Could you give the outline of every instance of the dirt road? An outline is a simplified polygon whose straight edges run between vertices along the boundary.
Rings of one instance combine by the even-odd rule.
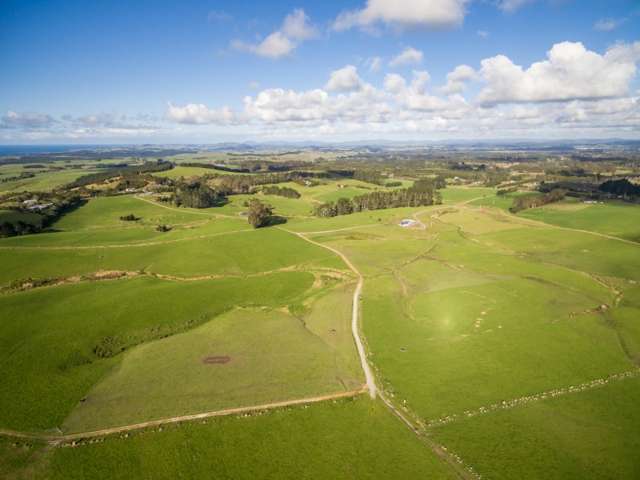
[[[310,239],[303,233],[295,232],[282,228],[282,230],[295,235],[308,242],[315,245],[328,250],[339,256],[349,268],[358,278],[357,285],[353,295],[352,308],[352,320],[351,324],[353,337],[355,342],[363,371],[365,375],[367,389],[371,398],[376,398],[376,390],[375,378],[366,358],[366,353],[359,332],[359,313],[360,299],[364,280],[362,275],[349,259],[341,252],[331,247]]]
[[[365,392],[366,388],[351,391],[277,402],[253,406],[233,408],[161,419],[145,422],[87,432],[57,435],[22,432],[5,429],[0,429],[0,435],[18,438],[41,440],[53,443],[61,443],[110,435],[170,424],[200,420],[214,417],[227,416],[299,405],[309,404],[358,396]]]

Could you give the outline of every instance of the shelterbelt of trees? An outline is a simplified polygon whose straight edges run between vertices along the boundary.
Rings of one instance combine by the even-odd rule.
[[[334,202],[325,203],[316,207],[314,211],[315,215],[321,217],[332,217],[340,215],[346,215],[367,210],[376,210],[390,208],[407,207],[428,206],[443,203],[439,193],[436,189],[435,182],[429,179],[417,180],[412,187],[405,189],[401,189],[389,191],[377,191],[355,197],[351,199],[341,198]]]
[[[300,193],[296,190],[292,188],[288,187],[268,186],[262,188],[261,192],[267,195],[272,195],[281,196],[287,198],[292,198],[296,199],[301,197]]]
[[[601,183],[597,182],[583,181],[563,181],[551,183],[541,182],[539,189],[540,191],[546,193],[556,189],[561,189],[566,191],[569,196],[586,198],[594,200],[609,200],[613,199],[636,203],[640,203],[640,185],[636,185],[625,178],[618,178],[605,181]]]
[[[540,207],[552,203],[557,202],[565,198],[568,190],[559,189],[555,189],[549,192],[539,195],[527,195],[515,198],[510,210],[513,214],[527,209]]]
[[[234,173],[248,173],[271,172],[283,172],[303,168],[307,166],[304,162],[289,162],[285,163],[265,161],[246,161],[242,161],[242,166],[232,166],[224,164],[217,164],[194,162],[181,163],[181,166],[190,167],[195,167]]]

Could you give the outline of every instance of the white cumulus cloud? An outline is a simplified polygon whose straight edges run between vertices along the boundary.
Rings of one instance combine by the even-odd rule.
[[[397,94],[405,90],[406,88],[406,80],[400,75],[393,73],[386,75],[384,81],[384,88],[388,91]]]
[[[289,38],[301,41],[310,39],[316,37],[318,33],[317,29],[310,23],[310,19],[305,13],[303,9],[295,9],[292,13],[286,16],[281,29],[282,33]]]
[[[345,30],[355,27],[366,28],[379,23],[402,28],[408,27],[413,28],[417,27],[430,28],[445,28],[460,25],[463,21],[466,12],[465,7],[469,0],[367,0],[366,5],[361,9],[343,12],[337,17],[333,24],[333,28],[338,31]]]
[[[412,47],[407,47],[399,54],[392,59],[389,63],[390,67],[395,67],[413,64],[418,64],[422,62],[423,58],[423,52]]]
[[[166,119],[183,124],[214,124],[230,130],[240,128],[250,129],[257,137],[310,139],[330,135],[336,138],[380,138],[397,135],[419,138],[520,138],[533,135],[539,138],[637,137],[640,127],[640,101],[637,93],[629,92],[640,56],[640,42],[633,44],[616,44],[603,53],[590,51],[578,43],[565,42],[552,46],[545,59],[528,67],[518,66],[505,56],[498,56],[482,60],[480,70],[468,65],[460,65],[449,72],[443,85],[432,89],[429,72],[415,69],[410,76],[388,73],[379,87],[364,82],[352,64],[331,72],[323,87],[301,91],[283,88],[269,88],[244,98],[243,108],[236,113],[227,108],[212,109],[200,103],[177,107],[170,104]],[[473,80],[481,84],[479,94],[466,98],[465,86]],[[16,130],[4,129],[5,137]]]
[[[348,65],[332,72],[325,88],[330,91],[343,92],[353,91],[361,89],[363,85],[363,83],[358,74],[355,66],[351,65]]]
[[[223,107],[219,109],[211,109],[203,104],[197,104],[191,103],[184,106],[175,106],[169,102],[167,113],[167,118],[177,123],[197,125],[212,124],[228,124],[233,123],[235,116],[231,109],[227,107]]]
[[[586,49],[582,43],[565,42],[554,45],[547,54],[547,59],[533,64],[527,69],[513,63],[507,56],[500,55],[481,61],[480,75],[486,84],[479,96],[479,100],[484,103],[559,101],[566,101],[574,99],[592,99],[625,96],[628,92],[630,83],[636,73],[636,64],[640,56],[640,41],[633,44],[620,44],[611,48],[603,55]]]
[[[446,94],[457,94],[462,93],[465,89],[466,83],[476,78],[477,74],[473,68],[467,65],[459,65],[451,72],[447,74],[447,84],[442,88],[442,92]]]
[[[274,59],[278,59],[287,56],[293,52],[301,42],[313,38],[317,35],[317,29],[309,23],[309,18],[302,9],[296,9],[290,14],[286,16],[280,29],[275,31],[270,34],[259,43],[248,43],[236,40],[231,43],[231,47],[236,50],[248,52],[264,57]]]

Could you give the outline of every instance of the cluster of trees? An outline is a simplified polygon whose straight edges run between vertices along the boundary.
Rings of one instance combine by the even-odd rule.
[[[296,199],[301,197],[300,193],[296,190],[292,188],[288,187],[268,186],[262,188],[262,192],[267,195],[273,195]]]
[[[568,196],[578,197],[601,200],[618,199],[622,199],[626,201],[635,202],[640,201],[640,186],[631,183],[628,179],[621,179],[609,180],[602,183],[583,181],[563,181],[552,183],[541,182],[539,190],[546,193],[556,189],[561,189],[566,190]]]
[[[261,174],[243,175],[224,175],[216,178],[215,181],[216,188],[222,193],[226,195],[254,193],[256,187],[272,184],[284,183],[293,181],[297,181],[308,178],[327,176],[326,172],[314,172],[293,171],[289,172],[278,172]]]
[[[603,192],[611,194],[622,197],[640,197],[640,185],[636,185],[630,182],[626,179],[620,179],[618,180],[610,180],[605,182],[600,185],[598,189]]]
[[[20,175],[7,177],[0,179],[0,183],[5,183],[23,179],[35,177],[36,174],[31,172],[22,172],[19,174]]]
[[[224,165],[207,163],[191,162],[186,162],[179,165],[186,167],[194,167],[221,171],[233,173],[251,173],[251,170],[247,168],[236,167],[232,167]]]
[[[120,220],[123,221],[137,221],[141,219],[133,214],[127,214],[129,215],[121,216],[120,215]]]
[[[544,205],[559,201],[565,198],[567,191],[562,189],[555,189],[549,192],[539,195],[528,195],[517,197],[514,200],[510,210],[513,214],[523,210],[540,207]]]
[[[519,190],[518,189],[517,187],[511,187],[507,188],[497,189],[497,196],[505,196],[511,193],[514,193]]]
[[[421,191],[431,191],[436,190],[445,189],[447,185],[445,177],[441,176],[437,176],[434,178],[425,178],[416,180],[411,188],[412,190]]]
[[[378,185],[384,185],[385,178],[378,171],[372,170],[355,170],[353,174],[353,179],[361,181]]]
[[[200,181],[196,181],[188,183],[180,183],[176,185],[175,193],[173,198],[176,206],[180,206],[192,208],[207,208],[219,205],[224,202],[225,196]]]
[[[11,209],[19,212],[28,214],[33,218],[37,218],[37,220],[32,220],[24,217],[21,219],[19,215],[14,219],[5,220],[0,225],[0,237],[4,237],[31,234],[40,232],[51,225],[65,214],[77,208],[87,202],[80,195],[73,193],[59,191],[51,193],[39,193],[37,200],[43,207],[37,210],[37,215],[24,206],[24,200],[32,200],[33,194],[26,192],[15,194],[9,194],[2,197],[2,203],[8,204],[12,205]]]
[[[11,222],[7,221],[0,223],[0,237],[8,237],[38,233],[41,229],[40,225],[33,224],[18,220],[19,221]]]
[[[245,204],[248,208],[248,222],[255,228],[260,228],[270,224],[273,216],[273,209],[270,205],[262,203],[262,202],[256,199],[251,199]]]
[[[331,202],[320,205],[316,207],[314,212],[316,216],[323,217],[331,217],[341,215],[345,215],[360,211],[404,207],[408,207],[427,206],[441,203],[441,199],[440,195],[436,190],[432,181],[425,180],[420,180],[410,188],[391,191],[377,191],[355,197],[351,199],[341,198],[336,202]]]
[[[269,172],[284,172],[293,170],[297,168],[301,168],[305,166],[305,162],[291,162],[287,163],[264,161],[242,161],[242,167],[234,167],[229,165],[193,162],[181,163],[182,166],[203,168],[234,173],[246,173]]]
[[[101,183],[112,178],[120,177],[130,178],[137,175],[155,173],[172,169],[175,166],[170,162],[161,160],[154,162],[146,162],[141,165],[136,165],[119,168],[108,169],[102,172],[85,175],[80,177],[66,186],[69,188],[77,188],[97,183]]]

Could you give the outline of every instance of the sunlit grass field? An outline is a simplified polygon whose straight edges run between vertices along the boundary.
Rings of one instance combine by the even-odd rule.
[[[558,480],[571,478],[590,479],[631,479],[640,476],[640,465],[637,454],[640,444],[640,411],[637,407],[640,397],[640,379],[635,378],[611,383],[606,386],[587,391],[535,402],[508,410],[500,410],[435,428],[433,433],[437,439],[463,456],[483,477],[497,479],[545,478]]]
[[[43,451],[40,446],[13,447],[0,441],[0,453],[6,453],[6,462],[0,464],[0,474],[61,480],[86,479],[173,479],[183,477],[192,478],[251,479],[259,478],[306,479],[348,478],[371,479],[424,478],[442,480],[455,478],[444,464],[435,457],[416,436],[395,419],[382,404],[361,397],[355,400],[345,400],[277,410],[246,416],[236,416],[163,427],[129,434],[126,438],[114,436],[97,443]]]
[[[450,187],[442,191],[444,205],[372,211],[330,218],[312,217],[314,204],[378,187],[360,182],[328,182],[312,188],[289,184],[303,195],[298,199],[258,195],[288,221],[282,226],[251,230],[243,214],[248,196],[232,196],[226,206],[201,210],[181,209],[133,196],[97,198],[54,223],[55,232],[0,240],[0,284],[5,287],[18,278],[58,278],[66,284],[0,294],[0,361],[4,366],[0,391],[0,427],[32,431],[80,432],[185,414],[356,390],[362,387],[363,377],[351,333],[351,303],[356,277],[335,253],[303,240],[294,231],[344,253],[364,276],[361,322],[368,355],[380,386],[395,405],[409,413],[426,432],[486,478],[537,478],[548,464],[556,466],[552,478],[633,478],[640,467],[630,452],[637,447],[636,416],[631,410],[639,382],[631,377],[577,393],[483,413],[490,406],[636,371],[640,363],[640,246],[596,233],[633,239],[634,226],[624,221],[637,215],[638,207],[567,202],[513,215],[494,189]],[[44,451],[0,444],[0,473],[37,469],[42,478],[103,478],[106,469],[110,478],[173,478],[215,471],[217,478],[255,478],[255,472],[267,468],[280,478],[447,478],[451,470],[417,437],[394,418],[379,401],[358,399],[174,426],[109,438],[100,443]],[[97,281],[90,275],[106,271],[130,272],[127,278]],[[400,220],[417,217],[426,228],[400,228]],[[169,233],[156,232],[159,223],[173,226]],[[130,213],[140,218],[133,223],[119,220]],[[208,357],[224,357],[226,363],[206,363]],[[183,462],[186,449],[192,452],[188,464]],[[310,466],[300,475],[299,462]],[[616,411],[606,411],[606,398]],[[597,451],[599,438],[608,444]],[[107,347],[114,355],[98,355]]]

